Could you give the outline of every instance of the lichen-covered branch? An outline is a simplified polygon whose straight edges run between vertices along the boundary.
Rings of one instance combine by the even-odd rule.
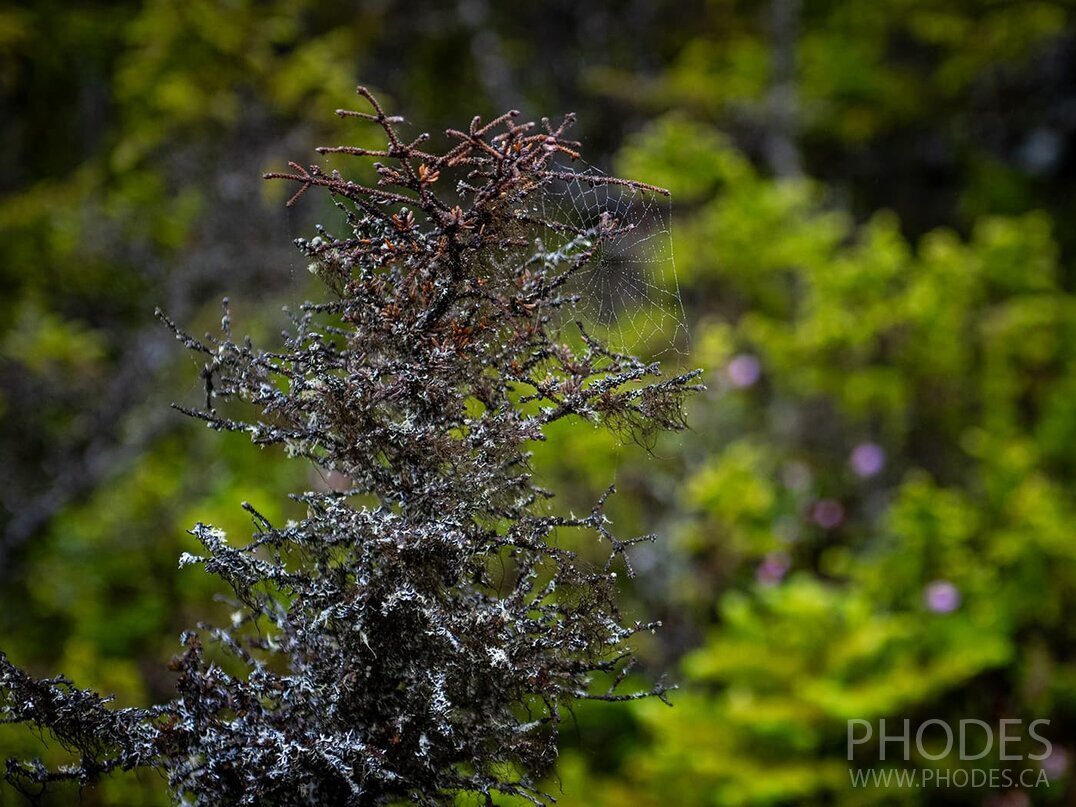
[[[178,799],[196,805],[448,804],[462,791],[547,801],[538,784],[556,757],[556,729],[564,709],[579,699],[624,700],[665,694],[668,685],[625,692],[631,637],[654,624],[623,624],[617,611],[615,562],[646,537],[618,539],[602,516],[607,493],[586,518],[551,516],[547,493],[532,479],[527,448],[553,420],[576,417],[641,434],[683,426],[683,398],[697,388],[695,372],[665,378],[657,365],[608,349],[571,318],[566,279],[592,262],[622,225],[604,216],[581,225],[542,216],[533,200],[567,177],[661,192],[644,184],[569,170],[579,145],[563,138],[568,124],[516,124],[516,112],[447,133],[451,144],[437,154],[424,136],[408,141],[370,93],[360,88],[372,111],[339,114],[381,126],[385,148],[330,147],[320,151],[376,159],[377,184],[361,184],[315,165],[267,175],[299,184],[290,205],[311,187],[326,187],[345,214],[345,232],[296,242],[332,296],[300,308],[282,345],[269,351],[233,337],[226,309],[220,334],[197,339],[161,315],[183,345],[204,357],[205,407],[180,409],[219,430],[245,432],[257,444],[274,444],[348,480],[347,493],[298,492],[308,514],[298,523],[274,526],[248,504],[258,532],[238,541],[203,523],[191,529],[204,550],[180,559],[227,581],[238,606],[230,626],[203,626],[184,635],[175,700],[152,709],[111,710],[104,700],[59,678],[38,682],[0,657],[0,706],[4,720],[36,724],[78,755],[80,764],[53,772],[34,762],[10,762],[8,779],[40,784],[66,778],[85,783],[116,768],[153,767],[165,772]],[[555,537],[564,530],[588,533],[609,547],[609,563],[596,567],[582,562]],[[233,658],[227,672],[204,653],[204,642]],[[221,401],[240,402],[224,416],[216,409]]]

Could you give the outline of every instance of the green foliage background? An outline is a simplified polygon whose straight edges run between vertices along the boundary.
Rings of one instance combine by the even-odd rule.
[[[314,203],[286,214],[280,188],[260,185],[259,174],[328,141],[359,142],[369,134],[332,118],[361,79],[425,129],[435,130],[514,105],[535,116],[577,110],[589,160],[673,191],[675,261],[693,336],[683,364],[707,369],[709,391],[692,405],[692,432],[645,449],[578,425],[537,448],[535,462],[571,508],[587,509],[613,477],[619,487],[610,509],[621,534],[658,530],[665,540],[637,557],[626,610],[661,617],[667,626],[645,647],[650,676],[666,669],[682,685],[671,710],[656,702],[580,710],[558,768],[561,805],[1066,804],[1076,797],[1070,764],[1076,751],[1076,495],[1076,208],[1076,33],[1072,3],[1025,0],[734,1],[501,4],[256,2],[153,1],[98,4],[46,2],[0,7],[0,550],[0,648],[41,675],[62,672],[129,705],[167,697],[172,685],[166,665],[183,627],[222,614],[211,580],[175,566],[197,519],[245,532],[244,499],[274,519],[289,517],[286,491],[333,481],[185,421],[166,407],[199,396],[198,369],[151,319],[156,304],[202,331],[212,326],[221,294],[230,294],[239,328],[272,334],[281,303],[305,295],[306,274],[289,242],[331,211]],[[845,721],[870,720],[1050,719],[1049,788],[888,790],[850,786]],[[112,778],[82,794],[85,805],[167,804],[163,782],[146,774]],[[0,726],[0,751],[63,760],[63,752],[22,731]],[[885,451],[878,473],[858,474],[850,458],[865,443]],[[995,754],[973,763],[912,758],[908,767],[1005,767]],[[959,596],[954,608],[929,607],[939,584]],[[876,748],[857,756],[857,766],[878,767]]]

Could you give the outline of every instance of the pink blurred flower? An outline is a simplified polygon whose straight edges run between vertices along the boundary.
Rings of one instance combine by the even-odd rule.
[[[1059,778],[1065,774],[1068,769],[1069,763],[1069,757],[1066,750],[1054,745],[1049,755],[1042,762],[1042,768],[1051,782]]]
[[[845,514],[843,504],[833,499],[821,499],[812,506],[809,518],[824,529],[832,529],[838,526],[843,522]]]
[[[733,386],[739,388],[745,388],[754,385],[761,376],[761,366],[757,358],[748,354],[738,354],[730,360],[726,368],[726,373]]]
[[[959,589],[949,581],[939,580],[927,585],[924,594],[924,600],[928,609],[936,613],[945,614],[955,611],[961,605],[961,595]]]
[[[773,552],[766,555],[756,570],[756,578],[761,585],[774,585],[781,581],[790,568],[790,557],[784,552]]]
[[[855,474],[863,478],[873,477],[882,471],[886,462],[886,455],[884,449],[878,444],[871,442],[865,442],[855,446],[850,456],[849,462]]]

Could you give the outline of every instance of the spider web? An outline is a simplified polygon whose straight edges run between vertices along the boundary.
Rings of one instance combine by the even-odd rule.
[[[553,181],[527,201],[539,218],[567,226],[543,228],[541,243],[547,254],[559,253],[567,258],[582,239],[596,246],[593,259],[576,270],[564,286],[564,294],[578,298],[555,315],[562,322],[582,321],[587,330],[614,351],[640,353],[658,357],[686,352],[688,329],[676,273],[671,234],[671,198],[655,191],[623,184],[603,184],[592,179],[576,178]],[[580,160],[581,169],[558,166],[558,170],[581,177],[606,177],[604,173]]]

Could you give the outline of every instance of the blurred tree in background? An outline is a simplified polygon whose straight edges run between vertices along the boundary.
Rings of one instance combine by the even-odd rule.
[[[581,138],[602,165],[673,190],[676,267],[694,335],[685,365],[707,367],[711,392],[692,411],[693,436],[643,449],[601,435],[549,441],[534,460],[559,476],[562,495],[586,509],[615,470],[620,491],[609,510],[621,533],[658,529],[666,541],[638,555],[640,611],[662,612],[667,626],[646,649],[655,669],[673,669],[682,686],[672,710],[644,703],[627,716],[597,707],[581,711],[560,768],[565,804],[1068,803],[1076,719],[1073,612],[1076,497],[1076,229],[1076,29],[1071,2],[960,0],[537,3],[151,2],[38,3],[0,8],[0,617],[0,646],[16,661],[143,705],[173,689],[162,669],[183,626],[204,617],[209,582],[175,568],[196,517],[242,532],[244,498],[267,512],[297,483],[294,470],[237,441],[209,441],[166,407],[197,396],[197,371],[152,318],[153,306],[208,327],[225,292],[245,320],[273,333],[281,293],[307,281],[287,242],[332,210],[284,211],[278,189],[260,187],[260,172],[322,141],[356,138],[354,128],[321,129],[325,110],[347,105],[360,78],[433,127],[464,111],[580,112]],[[852,790],[845,758],[846,719],[1050,718],[1049,792]],[[84,804],[163,803],[163,782],[115,777],[83,795]],[[0,730],[0,750],[40,750],[36,739]]]

